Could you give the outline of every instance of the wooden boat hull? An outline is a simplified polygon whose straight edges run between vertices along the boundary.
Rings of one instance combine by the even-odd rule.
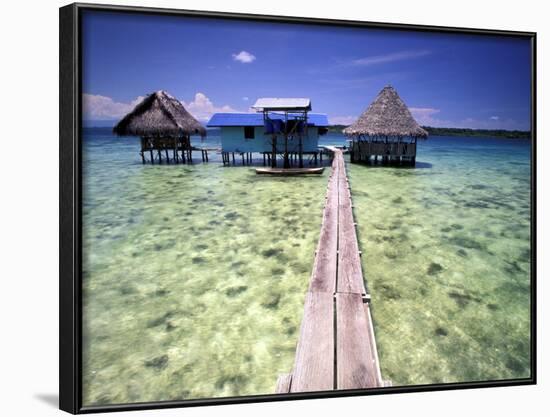
[[[289,176],[322,174],[324,170],[324,167],[316,167],[314,168],[256,168],[255,170],[257,174],[268,175]]]

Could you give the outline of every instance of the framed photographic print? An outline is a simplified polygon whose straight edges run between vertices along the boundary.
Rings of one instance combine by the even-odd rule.
[[[60,8],[60,408],[71,413],[91,412],[529,384],[536,382],[535,267],[536,33],[438,27],[83,4],[73,4]]]

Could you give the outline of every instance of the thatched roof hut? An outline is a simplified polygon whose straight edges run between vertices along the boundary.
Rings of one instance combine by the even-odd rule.
[[[391,86],[385,86],[375,99],[361,115],[355,123],[343,130],[344,134],[353,137],[367,136],[370,137],[387,137],[400,138],[404,137],[417,138],[427,138],[428,132],[419,126],[411,114],[405,103],[401,99],[394,88]]]
[[[176,137],[196,135],[206,136],[206,130],[184,107],[181,102],[166,92],[161,90],[149,95],[142,101],[114,127],[113,132],[119,135],[129,135],[147,137]]]

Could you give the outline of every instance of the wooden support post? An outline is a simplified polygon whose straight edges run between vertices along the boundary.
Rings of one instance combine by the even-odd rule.
[[[272,147],[271,166],[272,168],[276,168],[277,165],[276,160],[277,143],[277,139],[276,135],[273,135],[272,140]]]
[[[205,149],[205,156],[206,162],[209,162],[208,151],[209,150]]]
[[[232,152],[232,160],[234,166],[235,164],[235,154],[236,153]]]

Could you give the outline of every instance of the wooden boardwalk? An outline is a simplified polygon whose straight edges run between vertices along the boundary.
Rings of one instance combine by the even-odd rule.
[[[289,374],[280,375],[277,384],[276,392],[279,393],[368,388],[386,386],[381,376],[369,304],[370,297],[366,294],[352,209],[351,196],[342,151],[335,148],[329,148],[334,154],[331,175],[329,179],[321,230],[309,286],[305,300],[304,311],[293,371]]]

